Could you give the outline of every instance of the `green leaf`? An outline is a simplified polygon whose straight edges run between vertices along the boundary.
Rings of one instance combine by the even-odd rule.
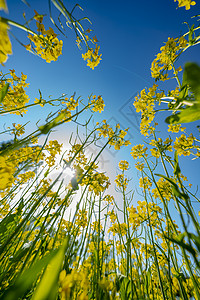
[[[61,113],[50,122],[44,125],[39,127],[40,130],[42,134],[46,134],[53,128],[59,125],[59,124],[63,119],[66,115],[66,114],[63,110]],[[67,113],[67,110],[66,111]]]
[[[175,187],[177,187],[177,184],[171,179],[164,175],[160,174],[154,174],[157,176],[161,177],[165,179],[169,182]]]
[[[178,156],[177,151],[175,151],[174,156],[174,173],[175,175],[179,175],[181,172],[178,161]]]
[[[189,31],[188,40],[189,38],[189,43],[192,45],[194,41],[193,37],[194,29],[194,24],[193,24],[190,29]]]
[[[165,122],[169,124],[186,123],[193,122],[199,120],[200,120],[200,103],[196,103],[193,106],[185,108],[181,112],[174,115],[172,115],[166,118]],[[199,97],[199,102],[200,102],[200,99]]]
[[[169,237],[165,236],[165,238],[171,241],[176,244],[177,244],[181,247],[189,252],[194,256],[196,257],[196,253],[195,249],[184,241],[184,237],[187,235],[184,233],[179,234],[178,236],[174,237]]]
[[[5,233],[7,230],[7,228],[9,224],[14,222],[15,220],[16,215],[14,214],[10,214],[6,216],[0,223],[0,234],[2,233],[6,234]]]
[[[188,84],[186,83],[185,82],[183,77],[182,86],[180,90],[180,91],[178,98],[180,104],[180,101],[185,100],[188,95]]]
[[[188,233],[188,237],[191,239],[192,239],[198,250],[200,253],[200,237],[195,235],[196,234],[190,233]]]
[[[193,93],[194,93],[195,99],[197,101],[200,103],[200,68],[197,64],[193,63],[186,63],[183,75],[183,82],[188,84],[190,87]]]
[[[1,89],[0,94],[0,103],[2,103],[4,98],[6,95],[8,91],[9,87],[9,83],[6,83],[4,87]]]
[[[41,259],[36,262],[33,266],[26,270],[23,274],[19,276],[15,283],[12,287],[5,291],[4,295],[1,298],[1,300],[15,300],[19,298],[22,298],[26,292],[30,289],[40,273],[48,264],[52,259],[58,253],[58,249],[52,251],[47,255]]]
[[[57,291],[57,287],[59,274],[61,269],[64,258],[66,247],[68,244],[66,239],[62,245],[59,250],[51,260],[48,265],[38,286],[34,294],[32,299],[35,300],[44,300],[55,299],[55,292]]]
[[[197,64],[193,63],[186,63],[183,75],[183,76],[182,86],[179,97],[181,102],[182,100],[185,105],[184,100],[188,102],[188,106],[184,110],[183,108],[180,112],[170,116],[164,121],[169,124],[186,123],[193,122],[199,120],[200,120],[200,68]],[[187,100],[188,92],[188,87],[190,88],[194,95],[195,101]],[[190,103],[191,106],[189,106]]]

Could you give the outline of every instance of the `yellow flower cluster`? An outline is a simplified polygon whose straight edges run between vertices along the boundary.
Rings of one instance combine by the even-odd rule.
[[[112,208],[112,210],[107,213],[107,214],[109,217],[112,223],[115,223],[117,220],[117,216],[114,210]]]
[[[18,175],[18,180],[17,178],[18,182],[19,182],[23,184],[28,182],[28,181],[33,179],[36,175],[36,173],[32,171],[28,171],[24,173]]]
[[[89,66],[93,71],[95,67],[100,63],[101,57],[103,55],[99,54],[101,55],[98,54],[99,50],[100,47],[96,45],[96,46],[95,50],[91,49],[91,48],[84,54],[82,54],[82,58],[85,60],[87,60],[87,66]]]
[[[128,179],[123,175],[125,174],[118,174],[116,177],[115,182],[119,188],[126,190],[128,183]]]
[[[110,184],[109,177],[104,174],[105,173],[101,173],[95,172],[97,173],[91,172],[90,172],[87,177],[86,177],[83,179],[81,184],[84,185],[82,184],[88,185],[88,190],[94,192],[95,195],[99,195],[100,193],[105,191],[109,186]]]
[[[18,137],[24,134],[25,133],[25,129],[23,125],[14,123],[12,123],[13,127],[12,131],[11,129],[11,134],[15,135],[14,136],[14,138],[15,140],[17,136]],[[10,129],[10,127],[7,128]]]
[[[147,156],[146,151],[147,151],[147,147],[144,148],[144,145],[139,144],[137,145],[132,147],[131,151],[130,155],[131,154],[134,159],[141,158],[144,156],[146,157]]]
[[[0,17],[0,64],[2,64],[2,65],[7,61],[8,55],[12,54],[12,47],[8,34],[8,30],[9,28],[7,24],[2,22]]]
[[[6,158],[2,156],[0,156],[0,190],[4,190],[11,187],[14,181],[14,176],[13,176],[15,169],[14,165],[6,160]]]
[[[185,9],[188,10],[190,9],[190,6],[193,6],[197,3],[195,1],[189,0],[174,0],[174,2],[178,1],[178,6],[180,7],[184,7],[185,5]]]
[[[155,114],[154,110],[155,100],[159,101],[160,98],[164,96],[164,93],[156,93],[156,92],[158,85],[154,84],[153,87],[149,88],[147,92],[146,91],[144,88],[135,98],[135,100],[133,104],[135,106],[136,110],[136,112],[141,112],[141,118],[140,129],[142,134],[144,135],[148,135],[148,131],[150,128],[150,123],[153,121]]]
[[[174,143],[174,149],[177,150],[177,154],[181,156],[181,155],[188,156],[191,154],[191,150],[195,148],[193,143],[194,143],[195,138],[191,133],[190,136],[187,138],[183,133],[179,138],[177,137]]]
[[[45,146],[45,149],[48,150],[49,155],[45,158],[45,160],[49,167],[50,167],[54,166],[56,157],[56,155],[61,153],[62,144],[59,144],[57,140],[52,140],[54,141],[49,141],[48,145]]]
[[[22,108],[29,102],[29,98],[25,91],[25,88],[30,84],[26,83],[27,76],[22,73],[21,72],[21,77],[16,76],[15,71],[16,70],[10,70],[10,74],[11,78],[4,79],[3,75],[0,81],[0,90],[4,87],[7,82],[9,85],[8,91],[3,100],[0,104],[0,108],[1,108],[6,111],[10,111],[10,113],[18,115],[22,115],[22,113],[26,113],[27,111],[28,110]]]
[[[144,167],[144,163],[137,162],[135,165],[136,169],[140,171],[143,171]]]
[[[107,120],[103,120],[103,124],[101,127],[97,128],[97,131],[99,131],[99,137],[104,136],[102,137],[107,137],[110,139],[109,144],[113,146],[114,146],[115,150],[119,150],[123,145],[126,146],[130,145],[131,144],[129,140],[126,140],[124,139],[127,134],[128,130],[128,128],[124,130],[120,129],[120,125],[118,124],[116,125],[116,129],[114,133],[114,131],[106,121]],[[98,121],[97,124],[98,125],[99,125]]]
[[[104,201],[108,204],[109,204],[113,205],[114,203],[114,197],[111,195],[106,195],[105,197],[104,195],[103,201]]]
[[[3,10],[7,12],[8,11],[7,7],[6,0],[0,0],[0,10]]]
[[[72,273],[66,274],[66,270],[62,270],[59,277],[59,291],[60,299],[63,300],[75,299],[82,300],[87,300],[88,298],[88,289],[89,285],[87,273],[86,274],[83,270],[77,271],[76,269],[72,269]]]
[[[148,215],[150,218],[151,222],[154,227],[159,224],[158,213],[160,213],[163,211],[162,210],[158,205],[153,202],[149,202],[148,205],[146,201],[138,201],[138,203],[137,208],[133,207],[133,204],[132,206],[127,208],[127,209],[129,213],[128,217],[129,223],[132,227],[132,231],[133,229],[135,231],[144,221],[148,220]],[[151,187],[151,182],[147,179],[149,178],[145,178],[142,182],[143,187],[144,187],[144,183],[148,185],[147,189],[148,187],[148,190],[150,185]]]
[[[119,165],[119,169],[123,171],[128,170],[129,164],[126,160],[122,160],[120,161],[118,167]]]
[[[31,36],[33,35],[28,35],[28,37],[35,45],[35,49],[36,53],[48,63],[49,63],[52,61],[56,61],[61,54],[62,54],[62,50],[63,42],[61,39],[60,42],[55,35],[51,34],[46,36],[42,35],[37,35]],[[26,46],[26,49],[28,50],[31,48]]]
[[[172,191],[170,183],[163,178],[161,177],[157,182],[157,188],[153,189],[152,190],[153,197],[156,199],[157,198],[162,199],[162,197],[169,201],[171,199],[172,195]]]
[[[78,105],[79,105],[78,100],[78,99],[75,100],[73,96],[72,97],[71,96],[69,100],[66,96],[65,101],[67,102],[62,102],[62,104],[66,104],[68,110],[71,111],[75,110]]]
[[[132,226],[132,230],[136,230],[136,228],[140,226],[140,221],[138,215],[137,209],[132,205],[131,207],[127,207],[127,209],[129,213],[128,220],[129,220],[129,224],[133,225]]]
[[[168,40],[165,44],[165,45],[160,48],[161,52],[159,53],[158,53],[151,66],[151,76],[157,80],[161,80],[164,81],[168,79],[168,75],[167,71],[172,70],[175,61],[179,55],[181,50],[183,50],[188,44],[187,40],[182,36],[179,38],[168,38]],[[177,72],[182,70],[179,67],[176,71]],[[167,72],[163,75],[164,70],[165,71]]]
[[[186,131],[184,130],[187,128],[181,127],[181,124],[171,124],[169,125],[168,126],[168,132],[178,133],[180,130],[182,131]]]
[[[93,221],[95,222],[91,223],[91,229],[98,233],[99,231],[102,232],[103,231],[103,227],[102,224],[97,221]]]
[[[160,153],[167,151],[168,151],[172,152],[172,148],[171,143],[172,143],[172,139],[166,138],[167,139],[163,142],[161,138],[159,138],[156,140],[152,139],[150,143],[148,144],[152,145],[157,147],[156,148],[150,149],[152,156],[155,156],[153,157],[159,158],[160,157]]]
[[[99,95],[97,98],[94,94],[92,101],[91,99],[91,105],[93,106],[92,109],[93,111],[101,113],[104,109],[105,105],[103,99],[102,100],[102,96]]]
[[[100,241],[99,244],[99,257],[101,260],[103,256],[104,257],[109,254],[111,248],[111,244],[109,243],[104,242],[106,241]],[[96,241],[94,241],[92,234],[90,237],[91,240],[88,246],[89,246],[88,249],[88,253],[91,253],[93,257],[94,256],[96,255],[96,250],[98,246],[98,242]],[[88,270],[90,272],[91,265]]]
[[[10,155],[5,159],[7,159],[7,163],[9,166],[9,163],[13,165],[14,166],[16,170],[18,170],[16,177],[15,175],[15,181],[23,183],[23,180],[27,182],[28,180],[32,179],[35,175],[35,173],[26,169],[28,166],[31,167],[35,167],[38,162],[44,158],[44,155],[39,146],[28,146],[15,150],[13,150]],[[26,166],[25,170],[22,166]],[[15,182],[13,178],[12,183]]]
[[[88,186],[88,190],[96,195],[98,195],[102,192],[103,192],[108,188],[110,184],[109,177],[102,173],[97,170],[98,166],[92,162],[86,157],[83,149],[81,144],[77,144],[73,145],[71,150],[69,151],[67,159],[65,159],[65,163],[71,166],[76,172],[75,171],[75,175],[72,179],[71,182],[68,187],[70,189],[78,189],[78,183],[82,186]]]
[[[108,232],[108,233],[111,232],[113,233],[113,236],[115,236],[115,234],[120,234],[118,235],[122,236],[126,235],[128,227],[126,223],[114,223],[109,227]]]
[[[35,10],[35,18],[38,29],[37,29],[40,34],[35,34],[33,35],[29,34],[28,36],[29,40],[35,44],[35,48],[30,44],[25,46],[25,47],[29,52],[33,48],[34,50],[37,54],[38,55],[49,63],[52,61],[56,61],[61,54],[62,54],[62,50],[63,42],[62,40],[59,41],[56,34],[54,32],[52,28],[49,28],[49,30],[45,30],[45,28],[43,24],[42,25],[43,16],[38,14]]]
[[[150,188],[152,185],[152,183],[147,176],[143,178],[140,178],[139,182],[139,186],[144,190],[148,190],[146,189],[150,190]]]
[[[81,173],[78,170],[79,167],[81,170],[81,166],[83,166],[84,167],[87,163],[87,159],[83,150],[83,148],[81,144],[77,143],[71,146],[73,147],[68,151],[67,156],[66,158],[65,156],[65,163],[70,166],[73,159],[75,159],[74,165],[73,168],[76,169],[76,172]]]
[[[87,215],[87,211],[86,209],[82,209],[78,211],[76,215],[75,225],[79,227],[85,228],[86,227],[88,222]]]

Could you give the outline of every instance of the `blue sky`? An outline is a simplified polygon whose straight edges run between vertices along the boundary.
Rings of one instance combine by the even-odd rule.
[[[89,17],[92,22],[91,28],[99,41],[102,60],[99,66],[93,70],[87,67],[81,56],[82,52],[76,47],[74,33],[67,28],[67,39],[61,36],[64,42],[63,55],[55,62],[48,64],[40,58],[29,53],[11,36],[13,52],[2,69],[5,73],[10,69],[15,69],[18,76],[21,72],[27,75],[30,86],[27,91],[32,101],[39,96],[38,90],[39,88],[45,98],[52,94],[55,98],[63,93],[71,95],[75,92],[86,99],[90,94],[102,95],[106,105],[105,110],[97,119],[110,119],[112,124],[119,122],[123,128],[129,127],[132,144],[142,143],[143,137],[138,133],[137,124],[138,120],[132,105],[134,95],[145,87],[151,87],[153,83],[150,72],[151,63],[168,37],[177,37],[187,31],[187,26],[182,22],[187,21],[190,25],[194,23],[190,17],[199,13],[200,4],[199,3],[188,11],[183,8],[177,9],[177,4],[172,0],[151,0],[137,1],[131,0],[123,1],[103,0],[99,1],[89,0],[77,1],[85,11],[77,11],[77,15]],[[27,19],[34,15],[33,9],[42,14],[48,13],[48,1],[29,0],[30,8],[19,0],[7,0],[9,13],[6,17],[23,24],[22,12],[26,12]],[[31,125],[44,116],[47,112],[38,107],[19,121],[19,117],[11,116],[5,116],[1,121],[1,128],[5,122],[8,126],[13,122],[24,123],[31,118]],[[132,161],[131,177],[135,178],[134,163],[129,154],[130,148],[121,151],[117,154],[106,152],[103,159],[107,161],[101,164],[115,164],[121,159]],[[198,183],[199,169],[199,160],[193,161],[189,158],[185,160],[183,168],[189,179],[196,187]],[[197,45],[185,53],[179,62],[194,61],[200,64],[199,49]],[[15,28],[11,28],[12,33],[24,44],[29,44],[25,32]],[[53,136],[64,142],[68,137],[67,133],[73,129],[68,130],[64,126]],[[159,116],[161,136],[166,136],[167,126],[164,122],[165,114]],[[197,132],[195,126],[199,124],[196,122],[187,126],[189,132]],[[166,84],[167,88],[175,88],[176,82],[171,81]],[[74,7],[75,1],[66,1],[66,6]],[[46,16],[46,24],[53,27]],[[84,28],[90,27],[86,20]]]

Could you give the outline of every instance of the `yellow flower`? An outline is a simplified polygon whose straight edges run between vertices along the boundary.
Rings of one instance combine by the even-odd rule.
[[[22,108],[29,102],[29,98],[25,91],[25,89],[28,85],[26,82],[27,76],[22,73],[21,72],[21,77],[16,76],[15,71],[16,70],[10,70],[10,76],[12,77],[5,79],[5,78],[0,81],[0,89],[4,87],[6,83],[9,83],[9,87],[8,91],[3,100],[0,104],[0,108],[2,107],[4,111],[9,111],[11,110],[10,114],[22,115],[22,113],[26,113],[27,111],[28,110]]]
[[[0,0],[0,10],[3,10],[7,12],[8,11],[7,7],[6,0]]]
[[[115,150],[119,150],[123,145],[126,146],[127,146],[131,143],[130,142],[129,140],[125,140],[124,138],[127,134],[129,128],[128,128],[124,130],[118,130],[120,129],[120,125],[118,124],[116,125],[116,129],[114,133],[114,131],[106,121],[107,120],[102,120],[103,124],[101,127],[97,128],[97,131],[99,131],[99,136],[107,137],[111,138],[109,142],[110,145],[114,146]],[[98,123],[97,125],[99,125]]]
[[[101,57],[102,55],[100,54],[99,56],[98,52],[100,47],[96,45],[95,52],[94,50],[90,48],[85,54],[82,54],[82,58],[85,60],[87,60],[87,66],[88,66],[92,69],[93,69],[100,63]]]
[[[147,147],[145,148],[144,149],[144,145],[138,144],[140,145],[137,145],[133,147],[132,148],[131,153],[130,153],[134,159],[141,158],[144,156],[147,156],[146,151],[147,151]]]
[[[149,150],[151,151],[151,154],[152,156],[158,158],[160,157],[160,153],[159,153],[158,149],[154,148]]]
[[[174,0],[174,2],[178,1],[179,2],[178,5],[180,7],[184,7],[185,5],[185,9],[188,10],[190,9],[190,6],[192,6],[196,4],[196,2],[191,0]]]
[[[163,178],[160,178],[157,183],[157,187],[159,188],[152,189],[152,193],[154,198],[156,199],[157,198],[161,198],[162,200],[162,197],[166,198],[166,200],[170,200],[172,196],[172,191],[170,183]]]
[[[181,127],[181,124],[174,124],[176,125],[171,124],[169,125],[168,126],[168,132],[178,133]]]
[[[42,34],[36,35],[30,35],[29,33],[28,37],[35,45],[34,51],[38,54],[37,55],[46,60],[46,62],[50,63],[52,61],[56,61],[61,54],[62,54],[62,50],[63,42],[62,40],[59,41],[56,34],[54,32],[52,28],[50,28],[46,31],[43,24],[40,24],[40,28],[37,29],[42,32]],[[29,45],[25,48],[30,51]]]
[[[120,170],[124,171],[128,169],[129,165],[129,164],[126,160],[122,160],[119,162],[119,166]]]
[[[157,80],[161,80],[164,81],[168,79],[168,75],[167,71],[168,71],[172,70],[174,61],[176,60],[180,51],[186,47],[188,43],[185,38],[182,36],[179,38],[168,38],[168,40],[165,44],[165,45],[160,48],[161,52],[159,53],[158,53],[151,66],[151,76]],[[182,69],[177,68],[177,71],[180,71]],[[167,72],[164,75],[163,72]]]
[[[13,125],[13,130],[10,132],[16,136],[20,136],[24,134],[25,132],[24,126],[20,125],[22,124],[17,124],[17,126],[14,122],[12,125]]]
[[[149,190],[152,185],[152,182],[147,178],[149,177],[143,177],[145,178],[140,178],[139,182],[139,186],[144,190],[148,189]]]
[[[114,223],[117,219],[116,212],[115,214],[114,210],[110,211],[106,214],[110,217],[111,222]]]
[[[108,234],[110,232],[112,232],[114,236],[116,233],[120,235],[121,236],[122,236],[126,235],[128,226],[127,225],[126,223],[118,224],[119,223],[115,223],[111,225],[108,230]]]
[[[178,155],[190,156],[189,155],[191,154],[191,150],[195,148],[194,147],[193,143],[195,138],[194,138],[192,134],[187,138],[183,133],[178,139],[177,137],[174,143],[174,149],[177,150]]]
[[[141,120],[140,129],[142,134],[144,135],[148,135],[148,131],[152,128],[150,128],[150,124],[154,119],[155,114],[154,110],[154,106],[155,98],[157,102],[158,101],[164,96],[164,93],[156,93],[156,92],[158,85],[154,84],[152,88],[151,86],[147,91],[144,88],[135,98],[135,100],[133,104],[136,108],[136,112],[141,112]]]
[[[142,171],[144,168],[144,163],[137,162],[135,165],[136,169],[140,171]]]
[[[10,188],[14,180],[13,174],[15,169],[13,165],[13,164],[10,163],[6,161],[6,159],[4,157],[0,156],[0,190],[3,190],[7,188]]]
[[[114,197],[111,195],[107,195],[102,199],[109,204],[113,204],[114,202]]]
[[[92,106],[93,105],[92,109],[93,111],[101,113],[103,111],[105,106],[104,102],[102,98],[103,97],[99,95],[96,99],[96,96],[93,96],[93,100],[91,102]]]
[[[107,177],[104,173],[100,173],[96,172],[96,173],[90,175],[89,173],[87,177],[84,177],[81,183],[81,185],[88,185],[88,187],[89,191],[93,191],[95,195],[99,195],[100,193],[104,191],[108,188],[110,184],[109,177]]]
[[[70,99],[66,98],[64,99],[69,101],[66,102],[66,105],[69,111],[71,111],[75,110],[78,105],[78,99],[76,100],[72,97],[74,96],[70,97]]]
[[[115,182],[119,188],[121,188],[126,189],[128,184],[128,179],[123,175],[125,174],[118,174],[116,177]]]
[[[81,209],[83,210],[79,210],[76,215],[75,225],[77,225],[79,227],[85,228],[87,225],[88,220],[87,217],[87,210],[85,209]]]
[[[8,30],[9,28],[7,24],[2,22],[0,17],[0,63],[3,65],[7,60],[9,54],[12,54],[12,47],[8,34]]]

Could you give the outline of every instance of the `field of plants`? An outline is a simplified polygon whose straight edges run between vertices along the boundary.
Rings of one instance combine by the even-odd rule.
[[[200,40],[199,25],[200,15],[193,16],[192,25],[187,24],[185,33],[177,37],[171,37],[162,44],[151,65],[151,75],[154,81],[153,85],[140,91],[132,103],[134,109],[140,117],[140,132],[145,142],[141,144],[134,144],[128,138],[128,128],[122,128],[118,122],[114,127],[105,119],[101,122],[97,121],[96,116],[104,114],[105,103],[102,95],[91,95],[85,100],[75,94],[68,96],[61,93],[60,97],[44,99],[41,90],[39,97],[32,100],[28,94],[28,74],[19,74],[13,69],[4,74],[4,67],[11,56],[15,56],[12,46],[11,28],[18,28],[28,39],[29,43],[25,45],[19,40],[21,47],[47,63],[55,63],[62,54],[65,32],[73,31],[76,43],[88,68],[97,69],[103,59],[98,40],[93,30],[85,26],[85,21],[90,22],[90,16],[76,18],[76,10],[81,11],[81,7],[77,4],[69,11],[68,1],[56,0],[49,0],[44,15],[33,9],[31,19],[26,20],[21,24],[7,17],[0,17],[0,117],[17,115],[20,122],[8,127],[1,120],[0,125],[0,299],[5,300],[31,299],[36,300],[99,300],[120,299],[124,300],[193,299],[200,300],[200,204],[199,193],[187,179],[187,174],[183,174],[184,159],[200,160],[200,142],[198,122],[200,118],[200,66],[193,61],[181,66],[179,57],[193,47],[199,47]],[[109,177],[106,171],[99,167],[99,157],[107,149],[120,152],[122,148],[130,149],[128,158],[119,161],[114,182]],[[21,117],[27,115],[32,122],[31,110],[39,107],[46,120],[42,125],[39,121],[32,132],[26,129],[27,125]],[[59,141],[51,138],[53,131],[66,126],[70,133],[69,146],[66,150]],[[165,110],[169,116],[164,120],[168,125],[168,131],[164,133],[167,138],[163,140],[163,133],[157,130],[158,124],[154,119]],[[132,160],[140,177],[133,180],[138,180],[139,191],[134,191],[129,175]],[[178,10],[189,10],[196,5],[195,1],[187,0],[175,0]],[[87,149],[93,145],[98,146],[98,152],[89,156]],[[0,10],[7,12],[7,5],[5,0],[0,0]],[[174,89],[168,90],[166,84],[173,81]],[[140,194],[141,201],[133,201],[136,193]],[[51,21],[52,27],[46,26],[46,20]],[[185,126],[190,122],[191,133]],[[198,133],[196,137],[193,133],[193,127]],[[7,135],[10,139],[1,139]],[[70,177],[66,185],[66,176]]]

